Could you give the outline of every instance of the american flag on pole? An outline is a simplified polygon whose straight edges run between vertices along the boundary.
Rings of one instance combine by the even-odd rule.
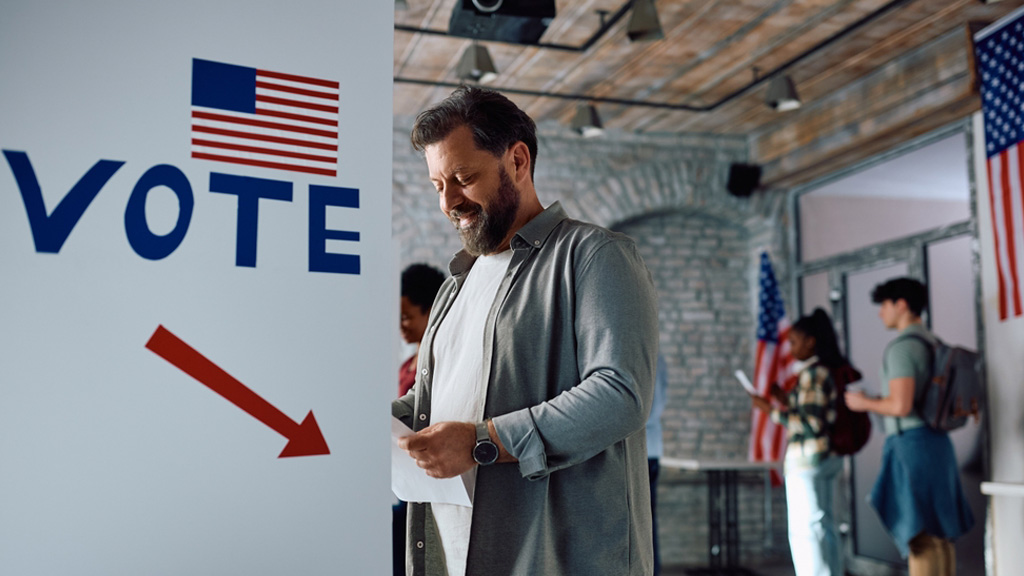
[[[191,150],[193,158],[335,177],[337,171],[339,92],[338,82],[193,58],[192,69],[192,105]]]
[[[785,387],[793,373],[793,360],[789,352],[788,334],[789,324],[786,318],[784,306],[768,253],[762,252],[760,260],[759,289],[759,306],[757,324],[757,342],[753,383],[759,395],[766,396],[770,385],[776,382]],[[751,433],[749,457],[750,461],[777,461],[781,459],[786,445],[786,428],[772,422],[766,412],[755,409],[752,413]]]
[[[1024,137],[1024,48],[1024,9],[1020,9],[975,35],[975,60],[981,76],[981,88],[987,163],[987,173],[997,271],[999,312],[1000,320],[1024,315],[1021,282],[1024,278],[1024,178],[1021,171],[1024,164],[1024,148],[1020,145]]]

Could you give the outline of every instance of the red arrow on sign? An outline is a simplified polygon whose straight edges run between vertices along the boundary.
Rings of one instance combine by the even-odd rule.
[[[331,454],[312,412],[309,412],[300,425],[162,326],[160,324],[147,343],[146,347],[277,432],[290,440],[278,458]]]

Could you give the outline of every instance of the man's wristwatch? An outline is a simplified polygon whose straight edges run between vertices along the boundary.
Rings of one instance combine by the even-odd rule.
[[[499,450],[495,443],[491,441],[487,422],[476,423],[476,443],[473,452],[473,458],[478,465],[484,466],[492,464],[497,461],[499,454]]]

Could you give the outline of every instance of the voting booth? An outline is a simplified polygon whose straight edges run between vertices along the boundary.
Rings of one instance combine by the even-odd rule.
[[[388,3],[298,2],[33,2],[16,0],[0,7],[0,361],[0,574],[54,575],[385,574],[390,566],[389,404],[395,388],[394,340],[397,327],[397,282],[391,238],[392,7]]]

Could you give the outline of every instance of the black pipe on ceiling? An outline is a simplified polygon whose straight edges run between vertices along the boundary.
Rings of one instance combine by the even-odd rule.
[[[756,76],[754,80],[715,102],[707,105],[694,105],[589,96],[585,94],[563,93],[538,91],[501,87],[491,87],[496,91],[512,94],[559,99],[577,100],[618,105],[696,112],[710,112],[746,93],[746,92],[790,68],[806,58],[827,47],[842,38],[894,10],[916,0],[894,0],[884,6],[869,14],[842,30],[763,75]],[[395,76],[393,82],[440,87],[459,87],[462,83],[409,78]],[[404,29],[408,31],[448,36],[446,32],[430,30]],[[632,3],[631,1],[615,15],[619,18]],[[609,22],[605,24],[609,29],[614,22]],[[538,44],[539,47],[559,46]],[[595,41],[601,36],[595,35],[591,40]],[[599,31],[602,36],[606,30],[604,28]],[[586,51],[575,48],[569,47],[575,51]],[[401,28],[395,25],[396,31]]]

